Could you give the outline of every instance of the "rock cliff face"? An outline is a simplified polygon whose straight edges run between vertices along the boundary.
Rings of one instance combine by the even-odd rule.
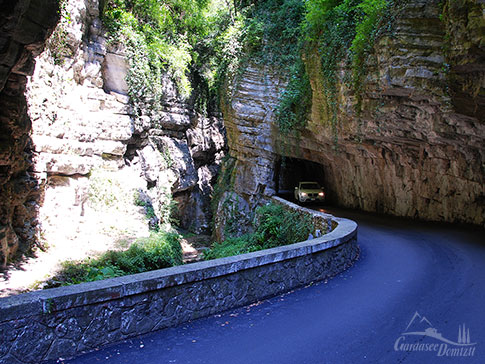
[[[36,1],[25,0],[11,1],[0,1],[0,194],[0,268],[19,250],[27,250],[33,241],[37,224],[38,201],[40,197],[41,183],[38,174],[33,170],[32,155],[32,142],[29,134],[31,125],[27,112],[26,100],[24,94],[27,82],[26,77],[32,74],[34,67],[34,58],[43,50],[45,41],[52,31],[58,20],[58,4],[56,0]]]
[[[139,185],[133,186],[136,203],[142,205],[153,226],[157,220],[161,223],[168,223],[168,211],[173,207],[182,227],[197,233],[206,233],[210,231],[210,195],[220,161],[224,154],[225,138],[222,122],[216,117],[207,117],[194,112],[191,102],[180,97],[172,80],[167,76],[163,84],[164,98],[160,113],[153,118],[146,116],[135,118],[127,95],[128,87],[125,80],[128,64],[123,46],[108,43],[99,16],[99,0],[71,0],[66,3],[70,22],[60,24],[56,30],[63,38],[61,44],[66,50],[60,53],[58,46],[42,55],[35,73],[30,81],[28,96],[30,113],[33,121],[34,141],[38,155],[37,163],[38,169],[47,172],[47,188],[59,188],[58,183],[48,183],[54,176],[72,176],[73,180],[63,182],[63,187],[73,181],[72,194],[78,194],[79,215],[86,213],[84,201],[92,206],[93,184],[92,174],[103,175],[109,180],[116,171],[127,169],[132,171],[134,180],[141,175],[144,181]],[[59,209],[54,209],[46,201],[45,205],[58,212],[50,220],[59,220]],[[175,206],[169,206],[172,194],[175,199]],[[64,202],[58,201],[57,205],[61,210]],[[56,57],[56,52],[62,56],[60,62]],[[130,185],[121,180],[119,185]]]
[[[97,1],[71,0],[64,3],[61,19],[54,32],[47,42],[46,51],[38,57],[34,74],[29,77],[26,94],[29,114],[32,121],[32,136],[34,152],[34,168],[44,179],[41,204],[39,211],[39,238],[51,247],[65,246],[72,253],[81,246],[102,250],[104,246],[109,247],[119,239],[148,235],[148,228],[143,209],[133,204],[137,190],[142,194],[147,191],[147,184],[141,176],[140,162],[126,167],[124,156],[134,130],[127,97],[120,89],[113,93],[105,84],[104,70],[111,70],[106,58],[108,47],[100,21]],[[110,76],[116,77],[121,74],[112,72]]]
[[[289,171],[279,171],[288,163],[296,170],[319,169],[312,174],[319,177],[327,191],[328,200],[342,206],[395,215],[437,221],[460,222],[485,225],[485,109],[484,105],[485,55],[485,5],[474,1],[446,2],[442,11],[439,1],[410,0],[399,10],[392,37],[382,37],[375,46],[375,56],[368,59],[370,71],[364,84],[362,113],[357,115],[354,107],[356,96],[343,80],[347,70],[341,68],[338,92],[338,122],[335,129],[330,120],[321,73],[320,59],[314,51],[307,54],[305,60],[313,91],[312,110],[306,127],[295,134],[283,137],[275,124],[274,111],[284,83],[271,69],[249,66],[233,87],[231,101],[223,107],[231,155],[237,159],[234,171],[234,191],[253,206],[262,198],[282,188],[293,188],[280,179]]]
[[[210,195],[225,147],[224,129],[220,118],[203,116],[194,112],[191,101],[180,98],[172,81],[167,75],[164,86],[165,102],[156,121],[146,117],[135,119],[127,94],[128,87],[125,80],[128,64],[123,48],[109,44],[100,20],[98,0],[70,0],[65,2],[63,11],[59,12],[55,0],[36,5],[29,1],[2,2],[2,35],[0,39],[1,130],[0,137],[0,267],[17,251],[24,253],[40,238],[52,245],[66,240],[89,244],[107,239],[116,240],[148,234],[148,224],[169,223],[167,210],[173,195],[178,203],[175,207],[182,226],[198,233],[210,231]],[[45,45],[47,50],[39,56]]]

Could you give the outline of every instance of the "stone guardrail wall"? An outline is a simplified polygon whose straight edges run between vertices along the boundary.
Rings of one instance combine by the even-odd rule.
[[[348,268],[358,256],[357,235],[357,224],[353,221],[321,214],[323,220],[332,222],[335,226],[332,232],[315,239],[281,247],[230,257],[195,263],[154,271],[100,281],[33,292],[0,299],[0,364],[36,363],[74,356],[97,347],[141,334],[170,327],[188,321],[247,304],[282,293],[317,280],[329,278]],[[295,205],[273,197],[277,203],[285,203],[289,208],[303,210]]]

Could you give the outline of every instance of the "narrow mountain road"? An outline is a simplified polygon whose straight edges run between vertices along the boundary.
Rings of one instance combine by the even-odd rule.
[[[485,230],[456,228],[443,225],[429,224],[381,217],[346,211],[332,210],[333,215],[349,217],[359,223],[358,241],[361,247],[361,257],[353,267],[328,282],[323,282],[276,297],[251,306],[230,311],[159,332],[147,335],[79,357],[65,363],[140,363],[144,364],[167,363],[261,363],[265,364],[346,363],[485,363]],[[405,332],[426,331],[434,336],[401,335]],[[470,346],[447,344],[440,337],[452,342],[465,342],[469,337]]]

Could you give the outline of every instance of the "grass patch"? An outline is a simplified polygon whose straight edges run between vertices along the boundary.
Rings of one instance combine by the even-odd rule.
[[[54,277],[47,282],[46,288],[50,288],[59,286],[70,285],[86,282],[95,281],[170,267],[182,264],[182,249],[180,243],[180,235],[173,233],[160,232],[152,233],[149,238],[140,239],[133,243],[128,249],[119,251],[113,250],[103,253],[100,257],[92,259],[90,258],[83,261],[67,261],[63,263],[61,271]]]

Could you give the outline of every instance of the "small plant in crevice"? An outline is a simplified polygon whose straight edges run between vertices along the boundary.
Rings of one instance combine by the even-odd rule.
[[[143,190],[139,189],[134,192],[134,204],[137,206],[143,207],[145,215],[148,221],[150,230],[158,231],[159,227],[159,220],[156,214],[150,197]]]
[[[174,200],[171,190],[169,186],[157,186],[150,188],[146,191],[139,189],[134,193],[134,204],[138,206],[143,207],[145,215],[148,221],[150,230],[155,231],[170,231],[172,225],[177,225],[178,221],[174,216],[176,215],[177,201]]]
[[[55,306],[52,298],[50,298],[42,302],[42,313],[45,314],[50,314],[52,313]]]
[[[162,146],[160,150],[160,153],[162,157],[165,162],[165,167],[169,169],[170,168],[174,165],[174,161],[169,149],[167,146]]]
[[[234,168],[236,163],[236,159],[227,154],[223,159],[221,165],[220,171],[218,176],[217,181],[213,188],[213,191],[211,195],[211,208],[213,216],[215,219],[219,203],[224,193],[232,189],[234,182],[233,175]]]
[[[160,227],[162,230],[166,230],[172,225],[178,225],[179,221],[173,216],[176,216],[176,211],[178,204],[174,198],[172,194],[171,188],[168,186],[159,186],[157,192],[157,197],[158,203],[154,210],[156,214],[160,220]]]
[[[55,65],[62,66],[64,63],[66,58],[73,56],[74,52],[70,47],[67,41],[68,34],[67,27],[72,21],[69,13],[67,7],[68,0],[60,0],[59,3],[59,13],[60,19],[55,29],[49,38],[46,43],[46,48],[49,52],[53,60]]]

